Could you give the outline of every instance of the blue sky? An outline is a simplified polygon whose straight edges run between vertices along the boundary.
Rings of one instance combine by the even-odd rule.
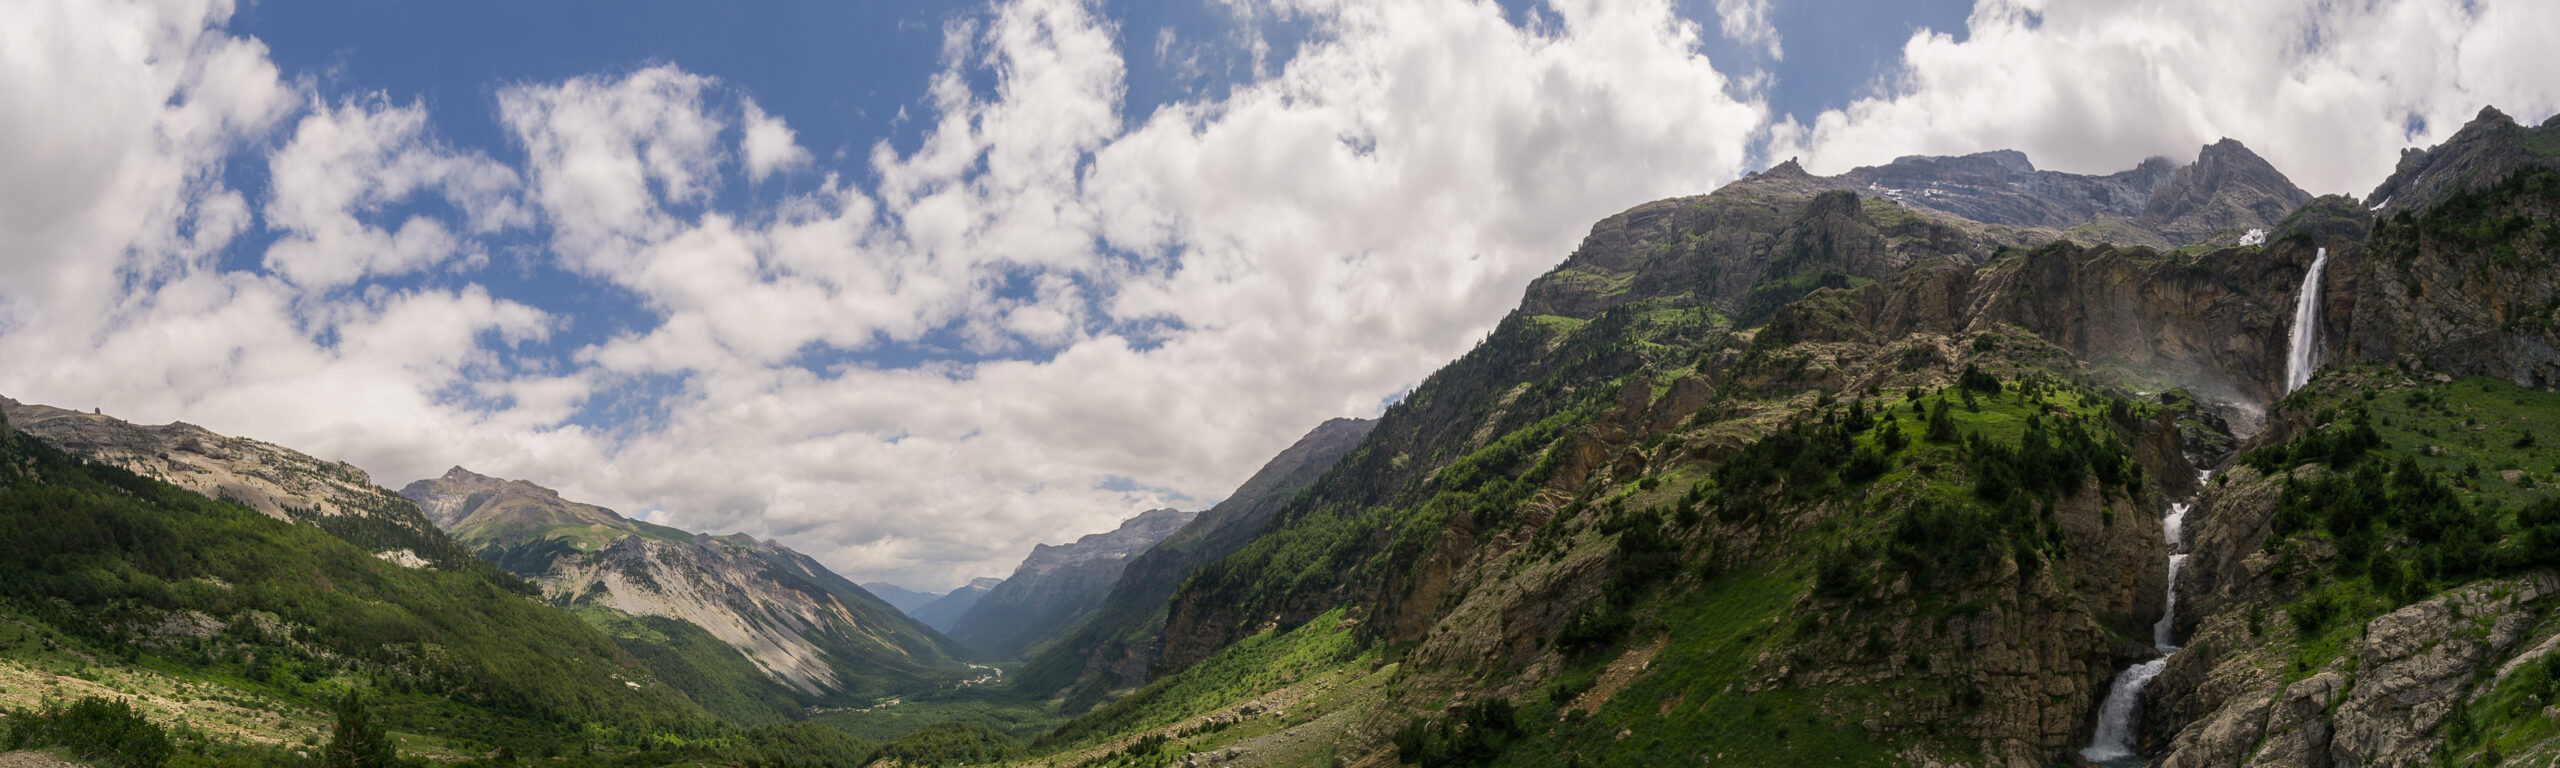
[[[31,0],[0,23],[0,360],[47,362],[0,369],[0,394],[156,423],[180,419],[353,462],[393,486],[460,464],[695,530],[777,537],[852,576],[932,589],[1005,572],[1035,543],[1072,540],[1148,508],[1208,504],[1324,418],[1371,415],[1476,341],[1599,218],[1650,199],[1700,193],[1790,156],[1825,174],[1898,156],[2020,149],[2044,167],[2102,173],[2238,137],[2311,191],[2361,194],[2387,173],[2400,148],[2442,139],[2486,103],[2533,121],[2560,108],[2553,4],[2520,0],[2402,2],[1711,0],[1307,0],[677,3]]]

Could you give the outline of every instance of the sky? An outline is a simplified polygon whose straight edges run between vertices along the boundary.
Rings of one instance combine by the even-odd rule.
[[[1909,155],[2019,149],[2044,168],[2103,174],[2235,137],[2312,192],[2362,195],[2387,176],[2402,149],[2441,141],[2488,104],[2534,123],[2560,109],[2560,5],[2539,0],[2276,1],[1508,0],[1087,0],[527,3],[472,0],[18,0],[0,20],[0,395],[149,422],[185,421],[356,464],[392,488],[462,465],[685,529],[775,538],[854,578],[934,590],[1009,571],[1035,543],[1069,541],[1152,507],[1205,508],[1327,417],[1369,417],[1481,338],[1602,217],[1652,199],[1701,193],[1790,157],[1823,174]]]

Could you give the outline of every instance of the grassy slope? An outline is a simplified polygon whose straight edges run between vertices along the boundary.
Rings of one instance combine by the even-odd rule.
[[[563,742],[637,743],[653,734],[708,733],[714,726],[700,709],[654,679],[607,639],[568,616],[504,590],[478,574],[403,569],[308,526],[291,525],[107,467],[91,466],[22,436],[0,434],[0,591],[20,638],[41,636],[91,670],[116,669],[137,679],[131,687],[208,692],[295,721],[341,690],[368,690],[395,731],[459,744],[537,750]],[[204,638],[147,630],[175,611],[196,611],[224,625]],[[21,642],[10,657],[30,675],[59,675],[60,659]],[[268,719],[266,735],[290,733],[300,727]]]

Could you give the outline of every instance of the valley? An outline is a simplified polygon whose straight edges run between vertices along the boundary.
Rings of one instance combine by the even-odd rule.
[[[157,427],[9,400],[0,415],[0,701],[16,724],[83,699],[128,702],[175,745],[163,765],[307,765],[359,700],[408,761],[451,765],[1348,766],[2388,766],[2560,764],[2560,358],[2560,117],[2533,127],[2486,109],[2442,146],[2410,153],[2367,199],[2310,196],[2237,141],[2099,177],[2036,169],[2020,152],[1897,160],[1826,178],[1787,161],[1706,194],[1647,203],[1603,220],[1476,345],[1375,415],[1320,423],[1214,505],[1133,509],[1117,528],[1034,548],[1015,570],[938,593],[850,580],[778,540],[670,528],[462,466],[391,492],[354,467],[180,423]]]

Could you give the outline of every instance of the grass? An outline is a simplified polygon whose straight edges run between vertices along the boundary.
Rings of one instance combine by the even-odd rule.
[[[1835,728],[1823,712],[1823,698],[1838,692],[1785,689],[1753,692],[1752,659],[1787,642],[1790,604],[1806,589],[1802,576],[1763,572],[1722,577],[1664,604],[1659,619],[1672,641],[1651,663],[1650,669],[1588,716],[1564,710],[1570,695],[1535,696],[1521,703],[1521,716],[1533,727],[1494,764],[1521,767],[1572,764],[1595,766],[1719,765],[1886,765],[1894,760],[1891,746],[1868,739],[1862,732]],[[1608,655],[1562,675],[1545,690],[1570,692],[1587,687]]]
[[[1175,675],[1155,681],[1139,691],[1065,725],[1044,740],[1046,746],[1080,745],[1166,726],[1239,703],[1318,674],[1345,668],[1369,666],[1366,655],[1342,609],[1337,608],[1294,628],[1261,632],[1229,645],[1207,659]]]
[[[2516,506],[2560,492],[2560,393],[2525,389],[2497,379],[2469,378],[2452,382],[2379,392],[2371,400],[2357,399],[2373,415],[2373,424],[2394,459],[2408,455],[2422,467],[2465,480],[2457,488],[2474,499]],[[2531,484],[2504,482],[2500,470],[2520,470]],[[2427,455],[2426,446],[2441,447],[2441,455]],[[2331,398],[2321,402],[2332,407],[2342,401]]]

